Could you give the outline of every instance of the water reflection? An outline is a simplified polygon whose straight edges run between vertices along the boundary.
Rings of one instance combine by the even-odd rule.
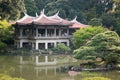
[[[24,56],[20,56],[17,58],[20,64],[19,63],[18,69],[20,70],[16,71],[17,75],[15,76],[26,78],[24,79],[31,80],[63,80],[63,78],[63,76],[67,76],[69,78],[69,77],[72,78],[66,73],[62,73],[60,69],[61,69],[62,66],[67,66],[65,65],[56,65],[57,61],[56,59],[50,59],[50,57],[48,56],[41,56],[43,57],[37,56],[30,56],[28,57]],[[65,78],[64,80],[71,80],[72,79],[67,79]],[[75,80],[73,78],[72,80]]]
[[[19,77],[23,78],[27,80],[80,80],[85,77],[93,77],[98,76],[107,77],[113,80],[117,80],[120,79],[120,73],[116,71],[106,72],[80,72],[80,74],[75,72],[68,72],[64,70],[64,67],[68,66],[70,64],[65,64],[55,65],[57,64],[51,65],[36,65],[37,62],[54,62],[55,59],[57,59],[56,61],[57,63],[58,58],[53,59],[53,57],[49,56],[48,57],[42,56],[38,56],[38,58],[36,61],[36,56],[0,56],[0,73],[9,72],[8,74],[13,77]],[[62,55],[62,58],[59,59],[62,59],[63,57]],[[65,57],[67,56],[63,56]]]
[[[39,66],[48,65],[56,65],[57,64],[57,60],[55,59],[52,61],[50,61],[48,60],[48,56],[46,55],[47,56],[42,56],[42,60],[44,57],[44,61],[39,60],[40,56],[31,56],[28,60],[24,60],[24,57],[22,56],[20,56],[20,64],[31,64],[29,63],[34,64]]]

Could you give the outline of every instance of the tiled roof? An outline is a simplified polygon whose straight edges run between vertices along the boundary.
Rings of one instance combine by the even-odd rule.
[[[31,24],[32,22],[36,17],[34,17],[30,16],[25,13],[25,16],[22,18],[16,21],[17,24]]]
[[[71,22],[75,23],[71,26],[68,28],[85,28],[89,26],[90,25],[86,25],[81,23],[76,20],[77,18],[76,16]]]
[[[34,24],[45,25],[56,25],[60,23],[61,21],[60,20],[56,20],[48,17],[43,13],[45,12],[41,12],[41,15],[39,16],[35,19],[33,21]]]
[[[22,18],[18,20],[14,23],[11,23],[15,25],[15,24],[24,25],[31,24],[44,25],[60,25],[69,26],[71,28],[83,28],[88,26],[89,25],[85,25],[81,23],[76,20],[77,17],[71,21],[70,21],[63,19],[61,17],[60,18],[58,14],[60,13],[58,12],[54,15],[53,16],[49,16],[49,17],[44,14],[44,10],[40,12],[42,13],[38,16],[36,13],[36,17],[34,17],[30,16],[25,13],[25,16]]]

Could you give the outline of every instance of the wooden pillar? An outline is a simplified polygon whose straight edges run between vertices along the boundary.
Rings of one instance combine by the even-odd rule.
[[[45,28],[45,37],[47,37],[47,28]]]
[[[35,46],[36,51],[38,48],[38,43],[36,41]]]
[[[54,47],[58,46],[57,45],[56,41],[55,43],[54,41]]]
[[[61,29],[59,29],[59,36],[61,36]]]
[[[23,46],[23,42],[21,40],[20,42],[20,48],[24,47]]]
[[[69,35],[69,27],[67,30],[67,35]]]
[[[48,43],[45,43],[45,49],[48,49]]]
[[[35,44],[36,43],[32,42],[32,49],[35,49]]]
[[[54,35],[56,38],[57,33],[56,35],[56,27],[54,30]]]
[[[20,37],[24,36],[23,35],[23,30],[24,29],[20,28]]]
[[[67,45],[68,47],[70,43],[68,42],[70,41],[67,41]]]
[[[36,28],[36,37],[38,37],[38,28]]]

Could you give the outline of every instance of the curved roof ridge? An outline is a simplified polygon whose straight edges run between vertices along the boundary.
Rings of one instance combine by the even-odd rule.
[[[49,16],[50,19],[62,20],[63,20],[59,15],[59,10],[57,13],[52,16]]]
[[[83,28],[88,27],[88,25],[81,23],[77,21],[77,16],[72,20],[70,21],[74,23],[71,27],[70,25],[70,28]]]
[[[33,22],[37,22],[38,23],[42,21],[40,20],[46,20],[46,23],[48,21],[55,22],[59,22],[60,23],[62,21],[54,19],[49,17],[44,14],[44,8],[41,12],[40,16],[38,16],[35,20],[34,18]],[[58,15],[58,13],[55,14]]]
[[[76,17],[72,20],[70,21],[76,23],[81,23],[77,21],[77,16],[74,16]]]
[[[29,18],[30,19],[36,18],[32,16],[30,16],[26,13],[24,11],[24,17],[16,21],[16,22],[20,22],[24,21],[24,20]]]
[[[39,13],[42,13],[38,16],[39,17],[33,20],[33,21],[37,21],[41,19],[43,17],[48,18],[44,13],[44,9]]]
[[[35,13],[36,17],[38,17],[38,13],[37,12]]]

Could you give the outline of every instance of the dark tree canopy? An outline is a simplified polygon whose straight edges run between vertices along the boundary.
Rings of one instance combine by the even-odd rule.
[[[25,11],[24,0],[0,0],[0,16],[3,21],[3,19],[10,20],[14,20],[20,17],[21,12],[24,12]]]
[[[83,23],[87,23],[93,18],[101,18],[102,14],[107,13],[113,9],[113,4],[114,4],[113,0],[27,0],[25,1],[25,5],[27,5],[27,7],[26,7],[29,14],[30,13],[32,16],[34,12],[33,9],[38,12],[44,8],[46,13],[48,14],[46,15],[52,15],[56,13],[58,11],[60,11],[60,16],[64,18],[70,19],[70,20],[74,18],[76,16],[78,16],[78,21],[82,22]],[[32,7],[33,8],[28,8],[28,5]],[[36,10],[37,7],[38,10]],[[31,3],[32,2],[34,3]]]

